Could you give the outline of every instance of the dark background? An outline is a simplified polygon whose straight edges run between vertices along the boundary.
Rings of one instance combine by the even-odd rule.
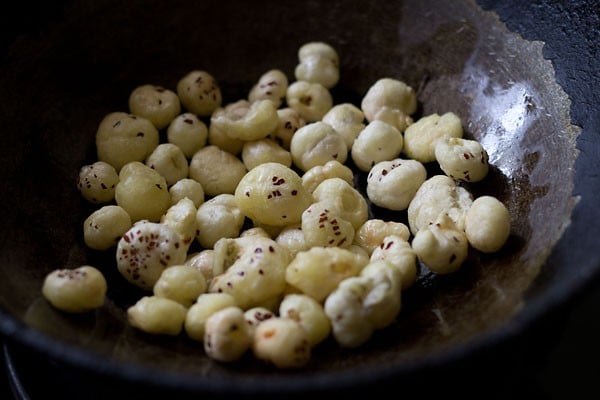
[[[546,315],[527,332],[504,345],[501,360],[496,353],[478,355],[478,362],[466,361],[447,373],[444,379],[428,382],[426,377],[413,385],[423,394],[461,395],[465,397],[513,398],[517,395],[533,399],[600,398],[600,277],[589,282],[561,307]],[[544,56],[554,63],[558,83],[563,87],[573,102],[571,113],[573,123],[581,127],[589,139],[598,143],[600,133],[600,50],[600,14],[598,1],[501,1],[479,0],[483,8],[495,10],[510,29],[521,34],[525,39],[545,41]],[[68,398],[104,398],[116,389],[78,380],[77,372],[60,369],[51,361],[18,348],[10,347],[11,353],[15,357],[14,371],[20,374],[25,388],[32,399],[51,397]],[[47,21],[60,17],[60,2],[39,2],[23,1],[2,12],[0,23],[3,28],[0,44],[2,56],[17,35],[37,33]],[[5,364],[2,358],[0,374],[0,399],[13,399]],[[403,387],[398,387],[394,395],[409,395]],[[590,157],[595,155],[585,154],[583,163]],[[585,192],[585,188],[576,187],[576,191]],[[486,365],[484,370],[472,366]]]

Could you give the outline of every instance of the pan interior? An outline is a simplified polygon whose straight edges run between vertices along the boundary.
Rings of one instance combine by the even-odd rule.
[[[42,34],[19,37],[3,61],[1,78],[4,107],[0,110],[4,153],[0,160],[5,193],[0,201],[5,212],[0,255],[0,307],[7,315],[44,334],[104,359],[188,375],[197,383],[206,378],[243,381],[249,377],[306,376],[343,373],[358,367],[373,370],[405,365],[465,344],[509,322],[524,306],[524,296],[544,264],[546,258],[568,224],[576,199],[572,197],[577,129],[569,124],[569,99],[555,81],[552,65],[542,57],[543,43],[526,41],[508,30],[493,13],[484,11],[472,2],[414,1],[326,2],[312,1],[288,3],[257,1],[253,7],[240,7],[238,2],[228,0],[195,2],[132,1],[123,3],[109,0],[90,3],[70,2],[59,20],[49,22]],[[297,50],[305,41],[324,40],[337,48],[341,59],[341,81],[333,91],[335,103],[350,101],[358,105],[369,86],[382,76],[401,79],[417,90],[420,115],[453,111],[461,117],[466,136],[480,140],[488,152],[492,168],[486,181],[467,186],[474,195],[491,194],[503,201],[511,211],[512,234],[503,250],[490,256],[472,252],[461,271],[449,276],[435,276],[423,269],[415,285],[404,294],[402,315],[389,327],[376,333],[366,345],[356,350],[343,350],[330,340],[316,348],[306,371],[275,371],[249,357],[236,365],[220,365],[206,358],[200,344],[184,338],[151,337],[129,327],[124,311],[142,295],[119,277],[112,252],[103,255],[86,249],[81,233],[83,219],[94,209],[77,192],[75,181],[80,167],[95,160],[94,134],[102,117],[112,111],[126,111],[130,90],[147,82],[173,89],[179,79],[194,68],[212,72],[222,86],[225,103],[243,98],[262,72],[277,67],[293,78]],[[92,264],[104,271],[110,286],[106,305],[95,313],[79,316],[65,315],[50,308],[40,293],[43,277],[52,269]],[[405,215],[372,208],[372,215],[404,221]]]

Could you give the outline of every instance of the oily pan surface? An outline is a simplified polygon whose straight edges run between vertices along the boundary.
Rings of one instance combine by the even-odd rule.
[[[174,375],[190,386],[222,385],[226,382],[252,385],[251,378],[268,376],[274,386],[280,380],[309,379],[361,370],[391,370],[437,355],[486,335],[508,321],[522,308],[524,295],[568,223],[575,201],[572,197],[576,129],[569,125],[569,100],[554,80],[553,66],[542,58],[542,43],[525,41],[507,30],[492,13],[483,11],[471,1],[447,3],[433,0],[424,2],[306,2],[295,4],[262,1],[243,9],[234,1],[204,2],[100,2],[66,5],[62,17],[43,26],[43,34],[18,37],[4,60],[1,77],[5,103],[1,112],[4,148],[0,169],[6,189],[1,202],[5,215],[0,256],[0,309],[25,325],[9,324],[13,337],[32,328],[58,341],[54,349],[82,349],[74,352],[83,359],[114,366],[142,365],[165,376]],[[81,233],[83,219],[96,208],[83,201],[74,184],[80,167],[95,160],[94,134],[102,117],[112,111],[126,111],[130,90],[146,82],[174,89],[177,81],[192,68],[210,71],[220,83],[225,103],[241,99],[264,71],[279,67],[292,80],[298,46],[313,40],[327,41],[340,52],[342,78],[333,92],[335,103],[348,101],[358,104],[369,86],[382,76],[401,79],[416,89],[420,105],[418,115],[451,111],[461,116],[466,136],[480,140],[490,155],[491,172],[485,181],[467,187],[476,195],[492,194],[505,203],[511,213],[513,228],[508,243],[500,252],[486,256],[473,252],[460,272],[440,278],[423,270],[415,285],[403,295],[403,308],[395,324],[375,334],[367,344],[356,350],[343,350],[331,340],[317,347],[307,368],[297,371],[276,371],[248,357],[233,365],[221,365],[205,357],[201,344],[185,338],[151,337],[129,327],[124,311],[143,294],[125,282],[116,270],[113,251],[103,254],[86,249]],[[39,292],[44,276],[52,269],[90,264],[100,267],[109,281],[106,306],[90,315],[67,316],[50,308]],[[372,216],[405,221],[405,215],[371,207]],[[364,176],[359,175],[356,182],[364,186]]]

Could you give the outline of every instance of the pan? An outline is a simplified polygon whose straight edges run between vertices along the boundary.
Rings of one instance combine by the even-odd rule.
[[[5,41],[0,77],[3,106],[0,112],[3,146],[0,169],[4,186],[0,260],[0,329],[5,339],[51,358],[62,367],[77,370],[126,393],[232,396],[287,396],[342,393],[383,393],[398,384],[426,393],[435,389],[426,383],[440,378],[446,389],[483,366],[509,379],[523,372],[514,358],[518,350],[535,348],[545,341],[530,333],[547,317],[595,282],[600,268],[598,195],[599,119],[597,86],[599,23],[593,2],[523,4],[511,1],[371,1],[296,2],[254,1],[251,5],[229,0],[194,2],[130,1],[103,0],[96,2],[64,2],[42,7],[33,22],[25,11],[14,18],[16,27]],[[174,89],[181,76],[194,69],[212,71],[222,87],[224,103],[244,97],[257,78],[268,69],[279,68],[292,78],[299,46],[317,40],[332,44],[340,53],[340,82],[332,91],[334,103],[351,102],[357,105],[371,84],[381,77],[395,77],[415,88],[418,101],[417,116],[452,111],[460,117],[466,136],[482,142],[489,154],[491,170],[486,180],[470,188],[475,195],[493,194],[507,206],[511,217],[511,235],[502,250],[493,254],[472,253],[458,273],[440,277],[422,268],[414,286],[402,294],[403,308],[397,319],[358,349],[345,349],[328,340],[318,347],[305,368],[281,371],[250,358],[234,364],[221,364],[205,356],[202,346],[185,337],[151,337],[128,325],[125,310],[143,294],[126,283],[116,269],[114,255],[87,249],[81,233],[82,222],[93,209],[78,193],[75,183],[80,167],[96,159],[95,133],[103,115],[126,108],[130,90],[147,82]],[[72,316],[54,310],[40,294],[44,275],[56,268],[72,268],[84,264],[98,265],[109,281],[105,305],[91,314]],[[401,220],[403,215],[370,207],[371,216]],[[498,383],[491,375],[481,385]]]

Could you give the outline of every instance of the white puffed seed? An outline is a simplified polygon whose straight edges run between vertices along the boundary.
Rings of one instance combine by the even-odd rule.
[[[257,306],[262,306],[264,302],[282,294],[286,286],[285,277],[286,266],[289,262],[289,253],[272,239],[258,236],[248,236],[232,239],[222,238],[215,245],[215,268],[225,271],[223,273],[214,277],[210,282],[209,293],[229,293],[234,297],[238,306],[245,309]]]
[[[340,178],[353,185],[354,177],[353,171],[347,166],[336,160],[331,160],[322,165],[318,165],[311,168],[302,175],[302,184],[309,193],[312,193],[319,184],[325,180],[331,178]]]
[[[366,126],[364,123],[365,117],[363,112],[353,104],[349,103],[341,103],[333,106],[323,117],[321,121],[330,125],[343,137],[349,151],[358,135]]]
[[[211,279],[215,276],[214,265],[214,249],[206,249],[201,251],[189,254],[184,264],[194,268],[200,272],[201,272],[204,277],[207,284],[208,285]],[[220,274],[222,271],[219,271]]]
[[[476,182],[480,181],[486,177],[489,169],[488,161],[489,157],[486,151],[478,141],[452,137],[442,139],[438,141],[435,147],[435,157],[441,168],[445,174],[454,179],[467,182]]]
[[[113,166],[103,161],[98,161],[92,164],[83,166],[80,170],[77,183],[77,187],[83,197],[88,201],[95,204],[111,202],[114,198],[115,192],[115,188],[119,181],[118,174]]]
[[[301,226],[306,244],[310,247],[318,246],[323,247],[348,247],[352,244],[355,233],[355,229],[351,221],[344,218],[342,214],[330,205],[331,199],[314,203],[303,212]]]
[[[283,148],[274,141],[270,139],[262,139],[258,140],[245,142],[242,149],[241,158],[247,170],[250,170],[258,165],[270,162],[276,162],[288,167],[292,167],[292,158],[291,153]]]
[[[467,238],[463,230],[459,230],[450,217],[446,214],[442,214],[435,222],[419,230],[412,240],[412,248],[419,259],[432,271],[438,274],[448,274],[457,271],[462,265],[468,254],[468,245]]]
[[[435,150],[438,141],[447,138],[462,138],[463,134],[462,124],[459,116],[452,112],[448,112],[440,115],[436,113],[425,116],[419,119],[404,130],[404,146],[403,150],[407,157],[425,163],[436,161]]]
[[[127,164],[122,168],[119,174],[119,182],[116,187],[115,192],[115,196],[116,204],[122,207],[130,215],[132,222],[143,220],[155,222],[159,221],[161,217],[171,205],[171,199],[165,178],[156,171],[138,161],[134,161]]]
[[[192,339],[202,342],[204,339],[205,334],[206,322],[211,315],[220,310],[231,306],[235,306],[235,299],[229,293],[202,293],[197,299],[195,303],[189,308],[185,317],[184,325],[184,329],[187,335]]]
[[[272,318],[276,318],[277,316],[271,309],[261,306],[257,306],[249,309],[244,312],[244,316],[249,329],[250,335],[253,339],[255,329],[258,325],[264,321]]]
[[[364,249],[371,256],[374,250],[381,245],[387,236],[394,235],[408,241],[410,234],[409,228],[403,223],[395,221],[385,221],[381,219],[374,218],[366,221],[356,232],[354,243]]]
[[[132,226],[122,237],[118,242],[116,255],[118,270],[127,281],[143,289],[151,290],[165,268],[171,265],[183,264],[186,258],[186,248],[183,244],[179,235],[167,225],[145,221],[140,221]]]
[[[284,247],[289,251],[291,258],[295,257],[296,254],[300,251],[308,250],[309,246],[305,241],[303,232],[300,226],[290,226],[286,227],[276,236],[275,241],[279,244]]]
[[[367,184],[366,188],[367,196],[372,203],[380,207],[398,211],[407,209],[411,201],[419,188],[427,178],[427,172],[424,165],[418,161],[397,158],[393,160],[377,162],[370,170],[367,179]]]
[[[251,332],[246,322],[243,310],[235,306],[231,306],[220,310],[210,315],[206,322],[204,341],[204,350],[209,357],[218,361],[225,362],[231,362],[239,360],[251,347],[253,339],[250,335]]]
[[[100,123],[96,135],[96,142],[97,154],[99,161],[103,161],[113,166],[118,173],[125,164],[134,161],[143,162],[159,144],[159,134],[157,129],[150,121],[145,118],[122,112],[114,112],[105,116]]]
[[[53,271],[46,275],[42,288],[42,294],[50,303],[54,307],[62,311],[73,313],[84,313],[99,308],[104,304],[107,287],[106,281],[102,273],[94,267],[88,265],[84,265],[74,269],[58,269]]]
[[[311,348],[308,341],[308,336],[306,332],[299,323],[294,320],[286,318],[272,318],[262,322],[255,328],[252,348],[254,356],[258,359],[271,363],[279,368],[295,368],[305,366],[310,359],[311,353]]]
[[[465,230],[468,241],[475,249],[485,253],[492,253],[500,250],[504,245],[510,235],[511,227],[510,214],[506,206],[496,198],[492,196],[482,196],[475,199],[466,214],[465,223]]]
[[[276,107],[271,100],[258,100],[251,103],[246,100],[239,100],[222,108],[217,109],[211,116],[211,124],[222,131],[231,138],[246,141],[258,140],[264,138],[275,131],[279,121]]]
[[[417,268],[416,255],[409,242],[405,239],[396,235],[389,235],[384,238],[380,246],[376,247],[370,257],[370,262],[384,260],[388,262],[400,271],[401,277],[401,284],[403,291],[413,285],[416,280],[417,272]]]
[[[209,128],[208,137],[208,144],[215,146],[224,151],[236,156],[240,154],[242,150],[244,142],[243,140],[233,138],[227,135],[224,130],[216,126],[217,125],[210,124],[208,130]]]
[[[174,205],[170,207],[167,211],[161,218],[160,222],[175,231],[180,236],[182,245],[188,250],[192,242],[196,235],[197,227],[196,218],[197,210],[191,199],[184,198]]]
[[[399,269],[395,268],[392,264],[384,260],[379,260],[371,262],[361,270],[360,276],[370,280],[370,290],[364,298],[363,303],[368,318],[374,329],[381,329],[386,327],[394,321],[401,309],[401,281],[402,275]]]
[[[248,100],[252,102],[260,100],[268,100],[272,101],[276,108],[279,108],[285,98],[288,86],[288,80],[286,75],[281,70],[273,69],[266,72],[260,77],[258,81],[251,89],[248,96]]]
[[[211,196],[215,196],[221,194],[233,194],[238,184],[247,171],[242,161],[232,154],[213,145],[209,145],[201,149],[193,156],[189,166],[189,177],[199,182],[202,186],[206,195]]]
[[[339,68],[339,57],[336,50],[328,44],[323,42],[309,42],[300,47],[298,54],[299,63],[296,67],[294,72],[295,78],[299,81],[304,81],[318,83],[329,89],[335,86],[338,82],[340,73]]]
[[[303,187],[302,180],[294,170],[279,163],[264,163],[250,170],[240,181],[235,191],[235,200],[242,213],[257,224],[283,227],[299,223],[302,218],[302,213],[310,204],[312,200],[311,196]]]
[[[279,316],[295,320],[304,328],[307,333],[309,345],[313,347],[320,343],[329,336],[331,329],[330,321],[325,313],[322,305],[313,298],[304,294],[287,294],[283,299],[279,307]]]
[[[403,132],[414,122],[413,118],[408,115],[400,109],[396,109],[385,106],[376,111],[373,117],[373,121],[381,121],[395,127],[398,131]]]
[[[140,299],[132,306],[127,309],[127,317],[130,325],[147,333],[158,335],[169,335],[176,336],[182,331],[182,327],[185,319],[187,310],[184,306],[177,302],[168,298],[152,296],[145,296]]]
[[[350,222],[355,230],[368,220],[368,206],[367,202],[360,192],[344,179],[340,178],[330,178],[323,181],[317,186],[313,192],[313,197],[316,202],[326,202],[327,208],[334,211],[344,219]]]
[[[158,145],[146,160],[146,165],[155,170],[162,176],[165,178],[168,186],[171,186],[178,181],[187,177],[188,175],[188,161],[182,151],[177,145],[170,143],[163,143]]]
[[[216,196],[202,204],[198,209],[196,215],[196,229],[197,227],[196,239],[204,249],[211,249],[218,240],[222,238],[233,238],[239,236],[242,227],[244,222],[244,217],[234,196],[230,194],[222,194]]]
[[[311,168],[319,165],[323,165],[329,161],[334,160],[344,163],[347,159],[348,155],[348,151],[343,137],[334,130],[330,125],[320,121],[308,124],[297,130],[291,140],[290,149],[294,165],[305,172]]]
[[[171,266],[165,269],[153,287],[154,296],[167,298],[176,301],[186,307],[190,307],[200,295],[205,292],[207,288],[207,284],[203,274],[192,266],[185,265],[179,265]]]
[[[169,188],[169,193],[171,197],[171,205],[177,204],[181,200],[187,197],[191,200],[197,209],[204,201],[205,197],[204,191],[200,183],[190,178],[185,178],[178,181]]]
[[[328,89],[319,83],[314,83],[303,81],[297,81],[289,85],[286,95],[286,101],[288,106],[296,111],[304,121],[308,123],[320,121],[323,117],[333,106],[333,99],[331,94]]]
[[[295,110],[289,107],[288,107],[277,110],[278,118],[278,125],[274,132],[267,136],[285,149],[289,151],[292,137],[297,130],[306,124],[306,123]]]
[[[402,150],[403,144],[403,137],[401,132],[391,125],[381,121],[376,120],[371,122],[361,131],[351,147],[351,157],[357,167],[363,171],[368,171],[376,164],[382,161],[388,161],[397,158]]]
[[[215,78],[208,72],[200,70],[194,70],[182,77],[177,84],[176,90],[182,105],[190,112],[203,117],[210,116],[215,110],[221,106],[222,100],[222,96],[220,88]]]
[[[180,101],[176,93],[163,87],[154,85],[147,84],[136,87],[131,93],[128,101],[129,109],[131,113],[145,118],[151,121],[157,129],[163,129],[180,113],[181,109]]]
[[[466,189],[457,185],[453,179],[445,175],[435,175],[426,180],[419,188],[411,201],[407,210],[407,214],[410,230],[414,235],[421,229],[436,221],[441,214],[447,214],[454,222],[459,230],[464,230],[465,226],[465,214],[470,207],[473,201],[473,195]]]
[[[317,301],[321,302],[335,289],[340,282],[349,277],[358,275],[360,271],[364,266],[361,262],[361,258],[348,249],[337,247],[313,247],[308,250],[299,252],[286,268],[285,278],[287,283],[301,292],[312,297]]]
[[[131,228],[132,224],[130,216],[122,207],[114,205],[106,205],[95,211],[89,216],[85,220],[83,224],[84,241],[89,248],[97,250],[106,250],[116,245],[124,233]]]
[[[401,273],[387,261],[380,260],[371,263],[364,267],[359,276],[346,279],[326,298],[324,305],[325,312],[331,322],[333,336],[341,346],[353,348],[361,346],[371,337],[374,331],[388,326],[397,316],[401,309]]]
[[[363,277],[354,276],[343,280],[339,285],[324,301],[324,310],[331,323],[332,334],[337,343],[344,347],[353,348],[358,347],[366,342],[372,335],[374,328],[370,323],[363,305],[363,298],[368,294],[370,279]]]
[[[177,145],[182,151],[185,156],[189,159],[199,150],[206,145],[208,136],[208,129],[205,123],[192,113],[183,113],[174,118],[167,128],[167,138],[168,142]]]
[[[416,110],[417,104],[416,95],[414,89],[402,81],[392,78],[385,77],[378,80],[368,89],[361,102],[361,108],[367,120],[371,122],[377,119],[376,116],[381,109],[385,107],[392,110],[399,110],[408,115],[413,114]]]

